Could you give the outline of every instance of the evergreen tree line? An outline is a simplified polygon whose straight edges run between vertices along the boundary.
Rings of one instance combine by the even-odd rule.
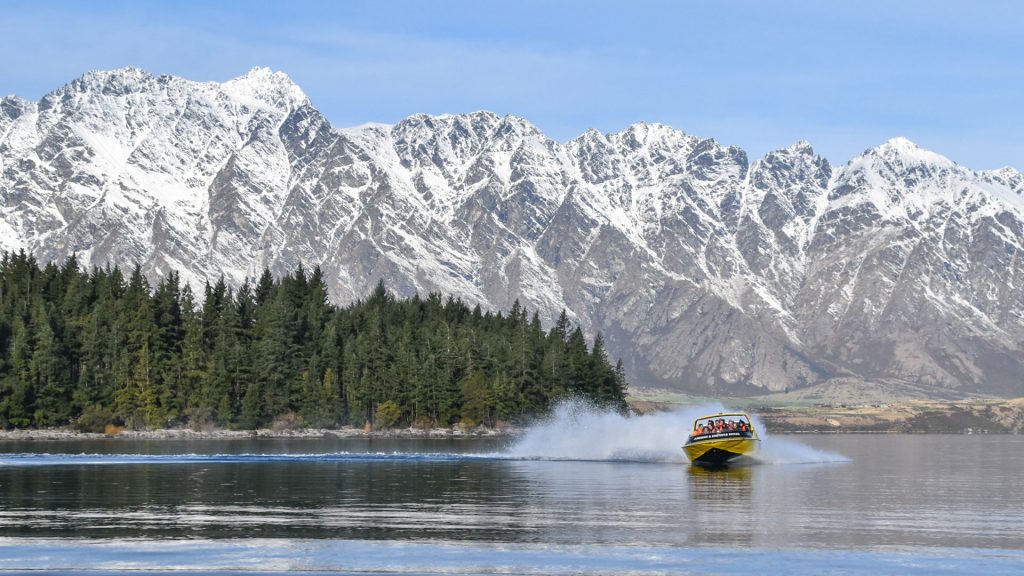
[[[75,422],[83,430],[114,424],[138,429],[200,424],[251,429],[286,420],[312,427],[476,424],[512,423],[543,412],[565,396],[581,396],[601,405],[624,409],[625,378],[621,362],[611,367],[600,333],[589,348],[580,327],[570,325],[565,312],[548,332],[516,302],[508,313],[492,313],[437,294],[396,300],[381,283],[366,299],[341,308],[329,303],[321,271],[300,269],[278,280],[266,269],[258,280],[232,290],[222,281],[206,286],[200,302],[172,271],[153,288],[137,266],[127,277],[117,266],[84,270],[75,257],[41,268],[31,255],[4,253],[0,265],[0,427],[51,427]]]

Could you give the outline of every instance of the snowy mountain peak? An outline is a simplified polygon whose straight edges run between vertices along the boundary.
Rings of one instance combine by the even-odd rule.
[[[461,121],[473,123],[481,123],[489,125],[493,125],[500,122],[501,118],[498,114],[492,111],[483,109],[461,114],[444,114],[436,117],[440,118],[451,119],[457,121]]]
[[[741,167],[741,171],[745,173],[748,165],[748,158],[745,150],[735,145],[724,146],[714,138],[699,139],[695,137],[690,137],[696,142],[691,152],[691,160],[699,160],[699,163],[705,165],[709,162],[714,162],[725,161],[733,163]]]
[[[785,148],[769,152],[754,164],[756,168],[752,168],[752,184],[756,186],[766,177],[774,182],[776,187],[780,185],[782,180],[789,181],[791,185],[802,185],[812,183],[823,188],[832,174],[831,166],[825,157],[817,155],[809,143],[805,140],[801,140]],[[753,178],[754,174],[759,178]]]
[[[533,124],[527,119],[517,116],[509,114],[501,118],[501,125],[508,130],[523,135],[539,136],[546,139],[547,137]]]
[[[12,94],[6,96],[0,97],[0,106],[18,107],[22,106],[33,103],[17,95]]]
[[[1012,167],[1006,166],[986,173],[1001,179],[1008,183],[1012,183],[1014,186],[1024,184],[1024,174]]]
[[[944,156],[922,148],[905,138],[899,137],[888,140],[880,146],[868,149],[837,172],[835,185],[830,194],[831,199],[847,203],[868,200],[887,218],[905,219],[916,213],[929,214],[927,206],[940,202],[950,202],[959,191],[954,182],[964,178],[973,178],[972,173]]]
[[[890,162],[894,162],[906,166],[932,165],[951,168],[956,165],[953,161],[937,153],[922,148],[905,137],[896,137],[888,140],[880,146],[867,150],[864,156],[875,156]]]
[[[1004,167],[1000,169],[979,173],[985,181],[993,186],[990,191],[995,196],[1002,199],[1008,204],[1020,210],[1024,215],[1024,174],[1011,167]]]
[[[501,120],[500,116],[490,111],[481,110],[463,114],[453,114],[449,113],[437,115],[422,113],[414,114],[402,120],[395,125],[395,129],[400,132],[416,132],[438,134],[457,132],[458,133],[482,135],[489,134]]]
[[[806,140],[802,139],[781,150],[782,151],[791,154],[799,154],[814,155],[814,151],[812,145]]]
[[[675,147],[682,146],[691,147],[700,139],[682,131],[660,123],[636,122],[620,132],[609,133],[608,138],[626,144],[635,150],[644,147]]]
[[[220,85],[224,91],[241,100],[251,103],[258,103],[275,109],[289,111],[310,104],[308,97],[290,78],[287,74],[264,67],[255,67],[243,75],[228,81]]]
[[[105,96],[124,96],[134,93],[143,92],[149,89],[154,80],[154,76],[146,70],[130,66],[111,70],[97,70],[88,72],[76,79],[44,96],[43,101],[54,100],[70,94],[91,94]]]
[[[473,112],[463,113],[447,113],[435,115],[423,113],[414,114],[398,123],[410,126],[421,126],[429,130],[441,131],[468,127],[472,125],[474,131],[479,131],[482,127],[485,131],[497,125],[503,119],[497,114],[488,110],[478,110]]]
[[[25,113],[35,108],[35,103],[14,95],[10,95],[0,99],[0,115],[12,120],[17,119]]]
[[[913,150],[917,150],[921,148],[918,145],[907,138],[902,136],[898,136],[890,138],[881,146],[898,149]]]
[[[118,81],[125,83],[143,83],[153,78],[153,74],[144,69],[131,66],[124,66],[126,67],[108,70],[94,70],[87,72],[73,82],[89,85],[101,85],[107,82]]]

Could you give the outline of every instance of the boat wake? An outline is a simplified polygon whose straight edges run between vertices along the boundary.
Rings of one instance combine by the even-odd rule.
[[[717,403],[681,408],[674,411],[625,418],[616,412],[598,409],[583,401],[574,400],[561,403],[549,418],[533,427],[508,450],[509,455],[521,458],[617,461],[679,462],[683,459],[681,448],[691,430],[694,420],[704,415],[730,411],[724,406]],[[761,445],[756,457],[750,458],[749,463],[774,464],[818,463],[849,461],[844,456],[810,447],[793,440],[773,437],[766,433],[764,425],[755,417],[751,417],[761,439]]]

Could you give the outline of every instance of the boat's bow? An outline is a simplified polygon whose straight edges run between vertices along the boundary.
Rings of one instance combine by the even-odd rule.
[[[703,466],[724,466],[741,457],[751,454],[758,449],[759,440],[747,414],[717,414],[695,420],[693,432],[682,449],[692,463]]]

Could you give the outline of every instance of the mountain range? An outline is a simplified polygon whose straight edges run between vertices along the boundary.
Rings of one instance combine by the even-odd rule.
[[[267,267],[279,273],[320,265],[336,303],[363,298],[381,280],[398,295],[438,291],[493,310],[507,310],[516,299],[550,325],[563,309],[591,335],[602,332],[611,355],[622,357],[634,384],[671,387],[706,394],[757,394],[845,385],[889,390],[911,396],[1024,395],[1024,175],[1011,168],[977,172],[898,137],[835,167],[803,141],[751,161],[743,150],[659,124],[638,123],[614,134],[590,130],[569,142],[557,142],[523,119],[484,111],[455,115],[414,115],[393,125],[333,126],[285,74],[260,67],[225,83],[199,82],[127,68],[86,74],[35,102],[11,96],[0,99],[0,249],[28,251],[41,261],[62,261],[72,254],[88,265],[139,266],[154,283],[174,269],[196,289],[222,276],[235,287]]]

